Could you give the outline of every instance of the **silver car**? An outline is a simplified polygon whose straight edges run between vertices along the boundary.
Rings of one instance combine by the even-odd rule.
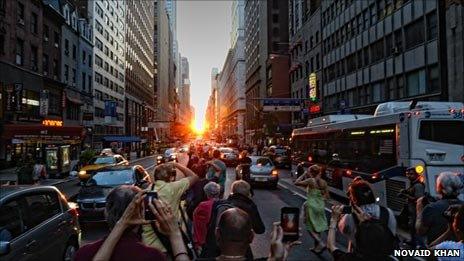
[[[273,189],[277,188],[279,177],[279,173],[276,167],[272,161],[269,157],[257,156],[250,156],[251,162],[249,169],[248,181],[252,184],[263,184],[270,185]]]

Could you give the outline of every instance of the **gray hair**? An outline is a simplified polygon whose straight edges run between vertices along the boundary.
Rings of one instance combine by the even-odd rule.
[[[109,228],[111,229],[115,226],[118,221],[122,216],[125,210],[139,191],[141,190],[134,186],[124,185],[115,188],[111,190],[111,191],[106,198],[106,217]]]
[[[236,180],[238,181],[234,181],[231,186],[231,190],[233,194],[241,194],[248,197],[249,196],[251,195],[251,187],[249,183],[243,180]]]
[[[218,198],[220,194],[220,189],[221,189],[220,185],[214,182],[210,182],[206,184],[203,189],[208,199],[209,198]]]
[[[457,173],[455,173],[447,171],[448,172],[442,172],[438,177],[436,182],[436,186],[437,192],[443,195],[444,196],[458,196],[459,194],[461,189],[463,188],[463,184],[460,178]]]

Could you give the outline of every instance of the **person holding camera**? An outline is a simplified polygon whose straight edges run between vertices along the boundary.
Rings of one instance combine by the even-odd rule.
[[[338,229],[349,241],[349,251],[352,252],[357,245],[356,234],[359,222],[356,215],[351,212],[353,206],[357,206],[365,213],[373,219],[378,220],[390,231],[390,236],[396,237],[396,232],[397,226],[396,219],[392,210],[388,208],[380,206],[377,202],[374,192],[370,184],[366,181],[359,178],[355,178],[348,188],[348,195],[351,208],[349,206],[345,206],[344,212],[338,223]],[[394,242],[387,242],[390,244],[394,244]]]
[[[417,212],[417,216],[415,226],[417,235],[425,236],[428,244],[432,243],[435,240],[448,229],[448,220],[444,214],[447,209],[452,205],[459,204],[463,204],[463,202],[458,199],[460,192],[463,187],[462,181],[457,173],[449,172],[441,172],[436,181],[436,191],[439,196],[438,201],[430,196],[425,196],[418,199],[416,204]]]
[[[306,228],[309,233],[315,241],[315,247],[310,250],[316,254],[319,255],[327,248],[323,242],[321,234],[327,230],[327,220],[325,214],[325,199],[329,199],[328,187],[326,182],[321,177],[321,168],[316,165],[312,165],[305,174],[301,176],[293,183],[298,186],[303,186],[307,188],[307,198],[304,209]]]
[[[416,208],[417,200],[423,196],[425,191],[425,187],[420,178],[420,175],[416,172],[415,168],[411,167],[406,170],[406,177],[410,180],[410,185],[407,189],[401,190],[398,196],[401,197],[406,198],[407,202],[408,220],[408,226],[411,238],[411,240],[409,243],[414,249],[419,242],[419,240],[416,235],[415,225],[416,217]]]
[[[460,257],[450,258],[438,258],[439,261],[446,260],[464,260],[464,205],[455,205],[450,207],[447,211],[446,215],[448,215],[450,219],[450,226],[448,230],[434,242],[432,244],[432,249],[441,249],[445,250],[446,249],[451,250],[460,249]],[[450,234],[454,234],[456,240],[454,241],[446,240]]]
[[[139,234],[140,226],[154,221],[146,220],[143,216],[143,210],[144,192],[134,186],[122,185],[112,190],[107,197],[106,211],[107,221],[109,227],[111,231],[108,237],[83,246],[77,251],[74,260],[78,261],[85,260],[104,261],[111,260],[115,261],[122,260],[167,260],[165,255],[158,249],[149,247],[143,244],[140,240]],[[178,225],[172,215],[171,209],[161,201],[156,200],[150,203],[150,209],[156,218],[155,224],[171,241],[173,251],[172,255],[176,256],[175,261],[188,260],[185,247],[182,243]]]
[[[181,214],[180,204],[182,196],[185,192],[199,180],[199,178],[194,172],[180,164],[175,162],[170,162],[155,166],[154,174],[155,182],[151,187],[151,191],[156,191],[159,199],[164,201],[172,210],[174,216],[177,222],[182,221],[181,217],[182,213]],[[150,225],[144,225],[142,237],[145,244],[157,248],[166,253],[168,245],[166,247],[161,234],[157,231],[155,226]],[[176,181],[176,169],[180,170],[185,177],[184,177]]]

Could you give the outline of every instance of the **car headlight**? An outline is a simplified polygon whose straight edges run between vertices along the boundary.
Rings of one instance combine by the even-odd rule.
[[[163,157],[159,155],[158,157],[157,155],[157,160],[161,160]]]
[[[175,155],[171,155],[171,159],[172,158],[174,159],[178,157]]]
[[[271,174],[273,177],[277,177],[278,175],[278,171],[276,170],[272,170]]]
[[[85,175],[88,173],[84,170],[80,170],[82,171],[79,171],[78,175],[80,176]]]

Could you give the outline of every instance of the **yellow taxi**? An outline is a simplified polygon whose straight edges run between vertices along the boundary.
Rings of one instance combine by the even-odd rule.
[[[127,165],[129,165],[129,163],[123,156],[116,154],[112,155],[102,155],[93,157],[88,163],[79,170],[78,175],[79,178],[81,182],[85,182],[86,181],[97,171],[102,168],[110,166]]]

